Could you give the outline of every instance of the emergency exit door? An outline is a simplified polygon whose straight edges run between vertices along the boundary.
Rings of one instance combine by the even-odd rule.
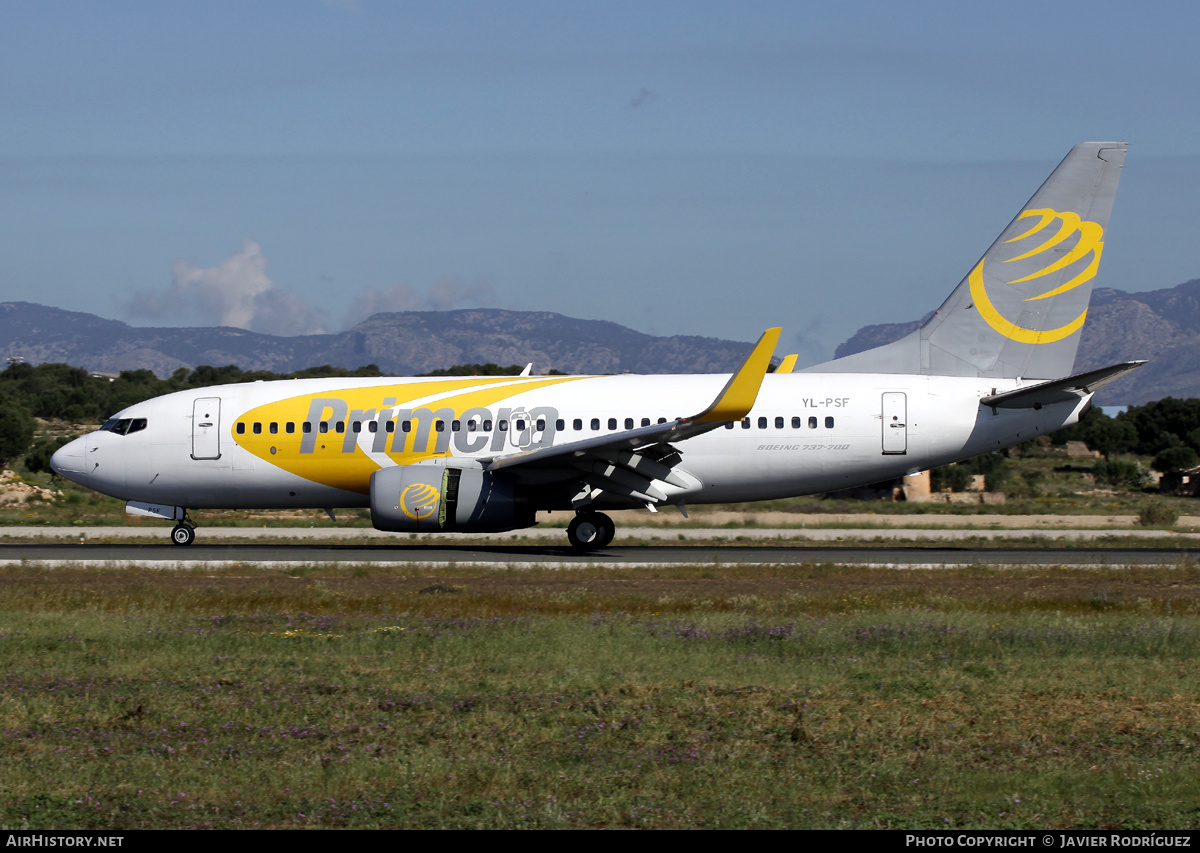
[[[902,392],[884,392],[882,396],[882,454],[887,455],[903,455],[907,453],[907,431],[906,394]]]

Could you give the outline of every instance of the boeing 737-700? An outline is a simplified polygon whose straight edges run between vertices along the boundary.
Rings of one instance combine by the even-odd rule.
[[[795,372],[791,357],[779,371],[768,372],[780,329],[768,329],[734,375],[650,375],[307,379],[237,384],[178,392],[134,405],[55,452],[51,465],[59,475],[126,502],[129,513],[174,520],[173,542],[190,545],[196,535],[189,511],[224,508],[369,508],[373,525],[380,530],[423,533],[515,530],[532,526],[542,511],[575,511],[566,536],[577,549],[602,548],[614,538],[614,524],[602,509],[647,508],[775,499],[842,489],[886,480],[1004,448],[1077,422],[1098,388],[1141,364],[1133,362],[1071,375],[1127,146],[1113,142],[1077,144],[936,312],[910,335],[887,345]]]

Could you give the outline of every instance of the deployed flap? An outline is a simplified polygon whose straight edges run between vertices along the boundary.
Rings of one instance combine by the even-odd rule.
[[[1058,402],[1074,402],[1145,364],[1147,361],[1134,361],[1119,364],[1068,377],[982,398],[980,404],[995,408],[1031,408],[1038,409]]]
[[[606,451],[632,450],[652,444],[682,440],[719,427],[721,423],[699,424],[684,418],[673,422],[652,425],[553,446],[536,448],[497,458],[486,466],[492,472],[512,468],[516,466],[550,462],[557,464]]]
[[[494,459],[488,470],[497,471],[524,465],[549,463],[556,464],[607,451],[629,451],[650,445],[684,440],[713,430],[728,422],[742,420],[752,409],[781,330],[774,327],[765,331],[750,354],[711,404],[697,415],[667,423],[651,425],[553,446],[537,448]]]

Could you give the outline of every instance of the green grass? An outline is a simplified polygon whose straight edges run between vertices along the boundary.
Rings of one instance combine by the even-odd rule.
[[[96,572],[0,570],[0,825],[10,828],[248,827],[1027,827],[1175,827],[1195,825],[1200,801],[1200,610],[1198,569],[895,572],[819,566],[767,569],[709,566],[680,569],[604,569],[518,572],[421,568],[419,575],[370,567],[172,572],[114,568]]]

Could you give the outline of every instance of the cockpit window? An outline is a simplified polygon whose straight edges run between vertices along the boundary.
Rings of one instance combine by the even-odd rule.
[[[121,418],[123,419],[112,418],[105,422],[105,424],[101,427],[101,431],[110,431],[121,435],[125,435],[146,429],[147,425],[147,418]]]

